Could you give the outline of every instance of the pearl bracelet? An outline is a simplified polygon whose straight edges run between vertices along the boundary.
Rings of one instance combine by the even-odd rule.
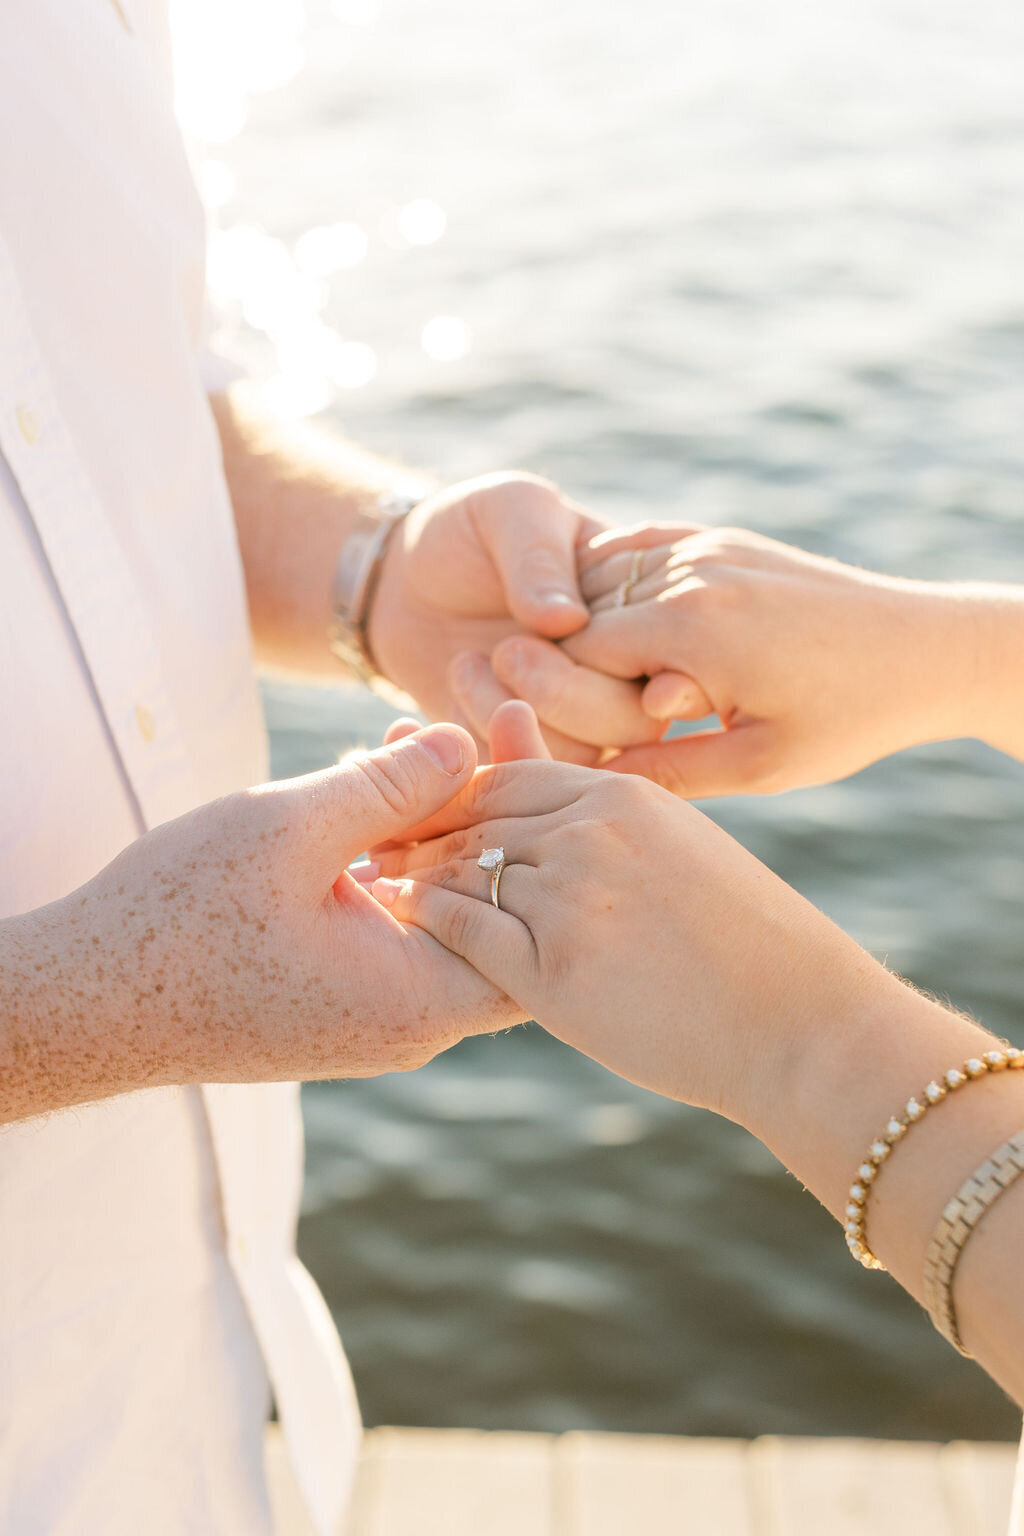
[[[1008,1068],[1024,1070],[1024,1053],[1011,1045],[968,1059],[961,1067],[948,1070],[941,1080],[930,1081],[922,1092],[908,1100],[902,1115],[891,1118],[881,1136],[871,1143],[866,1160],[858,1168],[856,1178],[849,1191],[845,1225],[846,1241],[852,1256],[867,1269],[885,1270],[885,1266],[869,1249],[865,1235],[867,1204],[872,1186],[882,1164],[889,1156],[894,1145],[904,1137],[911,1125],[917,1122],[932,1108],[970,1081]]]

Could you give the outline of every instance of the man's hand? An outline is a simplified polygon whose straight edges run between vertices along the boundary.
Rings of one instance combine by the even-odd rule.
[[[520,1022],[524,1016],[501,992],[426,934],[404,930],[346,870],[354,856],[428,818],[454,798],[472,778],[476,757],[471,739],[457,727],[431,727],[321,773],[232,795],[164,825],[138,840],[84,887],[50,906],[0,925],[0,1122],[147,1086],[218,1081],[244,1082],[368,1075],[417,1067],[465,1035]]]
[[[580,593],[577,570],[579,554],[603,526],[546,481],[526,474],[497,474],[459,484],[431,496],[406,519],[392,538],[371,612],[369,635],[371,650],[384,675],[415,699],[431,717],[461,720],[483,744],[487,737],[487,720],[460,710],[457,685],[464,668],[474,666],[474,656],[488,656],[501,639],[526,630],[557,641],[584,628],[589,613]],[[554,755],[589,760],[596,754],[555,730],[547,734]]]
[[[898,580],[842,565],[741,530],[702,529],[661,545],[651,530],[602,535],[583,557],[582,588],[593,610],[589,627],[557,647],[535,637],[513,637],[495,647],[489,672],[474,683],[477,698],[513,694],[531,702],[544,724],[606,748],[623,748],[605,766],[646,776],[688,798],[781,790],[839,779],[907,746],[962,735],[978,735],[1012,753],[1024,746],[1013,701],[1024,618],[1024,595],[1009,588],[954,586]],[[722,726],[661,743],[643,743],[638,720],[696,719],[716,713]],[[617,718],[594,707],[592,699],[605,673],[636,691]],[[647,543],[642,562],[633,562],[633,542]],[[625,606],[620,601],[623,581],[635,574]]]
[[[558,640],[586,626],[589,615],[578,586],[577,556],[603,526],[543,478],[505,472],[457,484],[428,498],[393,532],[369,615],[369,645],[382,672],[433,718],[460,721],[473,729],[481,747],[487,740],[487,722],[460,715],[448,672],[458,653],[488,655],[502,637],[524,631]],[[327,641],[334,616],[334,581],[339,555],[359,516],[371,512],[396,489],[407,489],[411,476],[317,426],[283,422],[266,411],[250,388],[238,386],[211,400],[238,535],[256,658],[272,668],[336,679],[342,674]],[[552,731],[548,742],[557,754],[595,756]]]

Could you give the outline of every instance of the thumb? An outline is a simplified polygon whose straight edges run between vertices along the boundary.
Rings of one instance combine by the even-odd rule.
[[[503,587],[510,614],[530,631],[555,639],[574,633],[588,624],[589,612],[579,590],[577,571],[577,540],[584,522],[580,514],[565,502],[552,486],[534,484],[518,487],[518,504],[513,511],[487,521],[481,530]]]
[[[773,792],[777,786],[769,780],[768,727],[764,722],[754,722],[724,730],[696,732],[658,744],[628,748],[602,765],[608,770],[642,775],[686,800],[724,796]]]
[[[470,734],[457,726],[444,724],[416,731],[374,751],[353,753],[325,777],[331,787],[322,802],[331,830],[323,839],[334,875],[362,850],[399,837],[407,830],[446,806],[470,779],[477,763],[476,747]]]

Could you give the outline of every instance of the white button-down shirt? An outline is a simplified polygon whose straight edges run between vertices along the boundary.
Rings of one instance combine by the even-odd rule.
[[[3,10],[0,90],[0,918],[44,904],[79,886],[146,828],[267,775],[234,524],[198,362],[204,287],[204,223],[171,109],[165,5],[156,0],[14,0]],[[23,1536],[259,1536],[271,1528],[260,1450],[270,1379],[302,1492],[321,1532],[334,1531],[345,1503],[359,1434],[349,1371],[323,1301],[293,1253],[303,1147],[296,1089],[275,1085],[146,1091],[24,1123],[0,1131],[0,1530]]]

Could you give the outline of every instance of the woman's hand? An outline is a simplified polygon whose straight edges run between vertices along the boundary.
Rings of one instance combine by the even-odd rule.
[[[425,931],[476,967],[549,1030],[629,1079],[676,1098],[707,1106],[751,1126],[826,1020],[837,1029],[904,988],[825,918],[704,816],[645,781],[551,763],[518,763],[481,771],[452,806],[419,831],[433,840],[380,855],[384,875],[372,888],[399,922]],[[488,903],[489,878],[476,864],[482,848],[503,846],[508,862],[500,886],[501,912]]]
[[[531,702],[546,725],[624,750],[607,767],[648,776],[687,798],[740,793],[767,793],[842,778],[895,751],[931,740],[974,734],[1009,752],[1024,756],[1024,731],[1017,706],[1024,670],[1024,592],[1010,588],[944,585],[893,579],[842,565],[744,531],[704,529],[660,545],[658,529],[601,535],[581,559],[581,586],[594,614],[587,629],[556,646],[536,637],[509,637],[492,654],[493,676],[502,688]],[[649,677],[639,701],[646,716],[662,722],[717,713],[722,727],[662,743],[627,737],[620,722],[584,705],[586,693],[604,673],[631,687]],[[621,604],[622,584],[634,577],[625,606]],[[632,551],[644,545],[641,563]]]
[[[155,829],[134,843],[84,887],[47,907],[0,924],[0,1122],[147,1086],[215,1081],[243,1082],[369,1075],[417,1067],[467,1034],[520,1022],[524,1015],[492,982],[421,929],[403,928],[346,869],[354,856],[443,808],[471,779],[477,758],[469,735],[455,727],[438,725],[314,775],[232,795]]]
[[[868,1146],[907,1099],[950,1067],[997,1044],[981,1027],[907,988],[696,810],[642,780],[547,763],[515,763],[482,771],[420,834],[434,840],[387,854],[373,892],[410,931],[422,930],[476,967],[555,1034],[624,1076],[661,1093],[718,1110],[751,1129],[843,1222],[850,1184]],[[1021,1125],[1024,1073],[992,1074],[930,1113],[899,1146],[871,1191],[870,1245],[900,1282],[921,1299],[924,1254],[938,1215],[966,1175]],[[1024,1250],[1021,1198],[1009,1190],[986,1220],[985,1241],[974,1240],[957,1274],[957,1306],[962,1337],[973,1354],[1020,1401],[1024,1401],[1024,1332],[1020,1322],[1019,1279]],[[484,846],[505,849],[499,911],[488,901],[490,877],[476,863]]]

